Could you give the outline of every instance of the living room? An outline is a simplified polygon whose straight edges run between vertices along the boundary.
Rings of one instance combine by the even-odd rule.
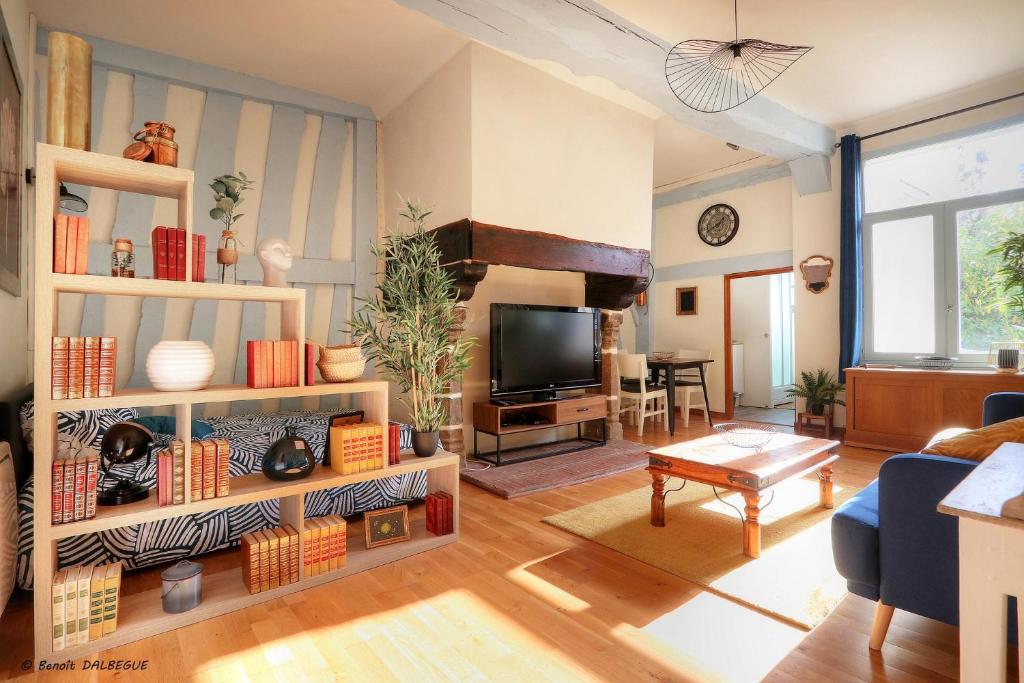
[[[0,304],[7,361],[0,369],[0,674],[13,679],[334,680],[1020,680],[1017,628],[1024,591],[1024,255],[1024,6],[1005,2],[816,3],[619,0],[357,0],[243,3],[3,0],[0,157],[5,177]]]

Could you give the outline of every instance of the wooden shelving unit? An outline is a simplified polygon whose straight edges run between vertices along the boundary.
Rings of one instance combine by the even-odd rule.
[[[311,587],[457,541],[459,532],[458,456],[443,452],[427,459],[405,456],[399,464],[372,471],[341,476],[322,466],[306,479],[292,482],[275,482],[258,473],[232,478],[228,497],[191,501],[187,486],[185,504],[158,507],[155,495],[131,505],[98,508],[96,518],[65,524],[50,524],[51,465],[56,449],[56,418],[59,412],[126,407],[173,406],[177,438],[190,442],[193,404],[339,394],[351,394],[368,421],[386,424],[388,417],[388,384],[382,380],[254,390],[244,385],[223,385],[192,392],[162,392],[151,389],[120,389],[114,397],[65,400],[51,400],[51,339],[57,332],[60,293],[85,293],[93,295],[232,300],[280,304],[281,339],[305,341],[305,289],[277,288],[52,273],[53,227],[60,181],[177,199],[179,225],[186,229],[186,244],[191,244],[193,175],[190,171],[38,143],[36,159],[34,375],[35,379],[34,468],[35,494],[34,539],[34,631],[36,660],[60,661],[83,656]],[[53,652],[51,629],[51,581],[57,562],[57,542],[63,538],[273,499],[280,499],[280,524],[290,524],[302,533],[305,493],[418,471],[426,471],[429,491],[447,490],[454,496],[454,533],[443,536],[427,534],[422,520],[413,521],[411,541],[368,550],[350,543],[346,566],[334,572],[313,576],[274,590],[250,595],[242,582],[241,569],[220,572],[204,578],[202,604],[189,612],[173,615],[163,613],[158,589],[123,597],[116,631],[94,642]],[[191,249],[186,250],[186,273],[191,273]],[[304,377],[304,354],[299,354],[299,377]],[[190,458],[186,458],[185,482],[190,481]]]

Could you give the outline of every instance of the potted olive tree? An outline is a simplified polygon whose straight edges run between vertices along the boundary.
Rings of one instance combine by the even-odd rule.
[[[440,266],[440,252],[433,235],[424,230],[424,221],[430,213],[414,202],[406,201],[400,215],[412,223],[414,229],[408,233],[391,233],[371,249],[384,270],[379,274],[375,297],[360,300],[363,304],[350,326],[351,333],[387,379],[398,384],[404,395],[398,398],[409,411],[414,431],[413,447],[417,455],[422,457],[434,455],[440,428],[447,423],[448,413],[444,395],[449,384],[460,377],[470,364],[470,350],[476,341],[474,337],[452,335],[460,327],[454,278]]]
[[[845,389],[844,385],[836,381],[835,375],[823,368],[819,368],[814,374],[808,371],[801,371],[801,378],[802,382],[787,390],[788,396],[803,398],[806,404],[807,411],[815,415],[824,415],[827,407],[835,405],[845,405],[845,402],[837,398],[838,393]]]

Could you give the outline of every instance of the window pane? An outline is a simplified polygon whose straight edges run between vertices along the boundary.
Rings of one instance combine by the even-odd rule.
[[[865,211],[869,213],[975,196],[1024,187],[1024,123],[870,159],[864,162]]]
[[[935,289],[935,253],[932,215],[876,223],[871,226],[871,267],[873,330],[873,350],[878,353],[932,354],[936,352]]]
[[[1012,306],[998,281],[997,272],[1002,263],[1001,256],[988,253],[999,244],[1008,232],[1024,232],[1024,202],[1013,203],[956,212],[959,265],[959,333],[961,353],[987,353],[991,342],[1024,340],[1024,316],[1019,309]]]

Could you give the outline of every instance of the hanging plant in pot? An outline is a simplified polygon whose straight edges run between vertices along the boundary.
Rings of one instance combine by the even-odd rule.
[[[417,456],[432,456],[436,450],[440,428],[447,423],[448,411],[444,396],[449,384],[459,378],[470,365],[470,350],[476,341],[474,337],[453,335],[453,331],[460,328],[453,277],[440,266],[440,252],[433,235],[424,230],[424,222],[430,212],[407,200],[400,215],[412,224],[412,232],[390,234],[371,249],[384,271],[378,274],[375,297],[360,300],[363,304],[350,325],[353,339],[359,341],[367,357],[373,359],[385,378],[398,384],[404,394],[397,399],[408,409],[414,430],[413,446]]]

